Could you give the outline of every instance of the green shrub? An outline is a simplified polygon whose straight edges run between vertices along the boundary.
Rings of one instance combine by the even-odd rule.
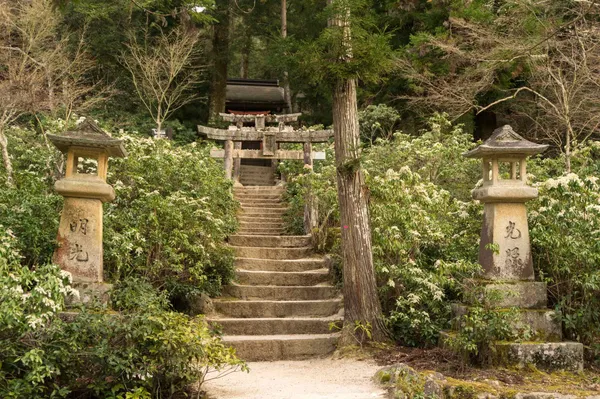
[[[383,307],[390,327],[397,340],[406,345],[428,345],[436,343],[440,330],[448,328],[451,315],[449,300],[460,298],[460,281],[471,276],[480,268],[476,264],[479,233],[482,218],[481,207],[470,200],[470,191],[480,177],[479,162],[464,158],[461,154],[474,146],[469,135],[463,132],[461,126],[452,125],[445,115],[435,115],[430,119],[429,129],[416,137],[396,133],[393,141],[379,141],[364,151],[362,161],[368,189],[373,243],[373,254]],[[319,228],[313,232],[319,250],[332,253],[334,260],[339,260],[340,242],[339,210],[337,201],[336,178],[333,152],[330,147],[331,154],[326,161],[317,162],[314,173],[306,173],[297,166],[288,166],[286,170],[289,175],[288,192],[292,197],[292,205],[289,217],[293,226],[301,225],[305,196],[309,191],[317,199],[320,219]],[[341,283],[341,267],[336,277]]]
[[[233,277],[233,255],[223,242],[237,227],[235,213],[237,205],[231,194],[231,183],[225,179],[221,166],[209,156],[209,146],[193,143],[179,146],[170,141],[122,135],[129,155],[126,159],[110,159],[108,182],[114,186],[117,196],[115,201],[104,205],[104,235],[105,269],[107,280],[116,281],[128,276],[143,276],[156,286],[166,290],[173,296],[181,296],[200,291],[215,294]],[[31,129],[14,127],[9,132],[9,148],[14,165],[16,187],[0,190],[0,221],[13,231],[18,240],[16,244],[27,265],[50,263],[55,248],[62,198],[54,192],[53,185],[64,170],[64,157],[46,140],[44,135]],[[45,132],[60,132],[68,128],[62,120],[44,119]]]
[[[564,330],[567,338],[576,340],[589,345],[595,345],[600,349],[600,188],[596,176],[580,177],[574,173],[555,179],[550,179],[538,185],[540,196],[532,205],[529,214],[534,264],[540,278],[548,283],[550,302],[562,313]]]
[[[24,258],[23,262],[29,265],[49,263],[56,245],[55,241],[63,198],[55,193],[53,189],[56,173],[56,166],[62,163],[62,157],[51,145],[44,142],[43,136],[30,129],[25,129],[14,127],[8,132],[10,153],[13,160],[15,187],[3,187],[0,191],[0,223],[13,231],[17,238],[16,245]],[[4,171],[0,166],[0,177]]]
[[[449,327],[450,313],[449,301],[459,298],[460,280],[471,277],[480,269],[475,263],[477,247],[478,227],[480,223],[480,208],[469,203],[463,203],[451,197],[447,191],[425,181],[417,174],[404,167],[398,173],[390,170],[383,176],[374,177],[368,182],[371,189],[371,215],[374,259],[384,311],[388,314],[388,322],[397,339],[405,345],[419,345],[436,344],[439,331]]]
[[[235,213],[237,206],[231,192],[231,182],[225,179],[221,166],[209,156],[209,148],[195,143],[177,147],[167,140],[141,139],[130,136],[122,136],[129,154],[127,158],[113,160],[109,169],[109,181],[115,188],[117,200],[105,205],[105,268],[110,278],[116,281],[128,276],[143,276],[157,286],[165,287],[173,296],[202,291],[217,295],[222,284],[229,282],[233,275],[233,253],[225,244],[225,238],[237,228]]]
[[[69,283],[69,275],[52,264],[31,269],[19,264],[20,257],[14,236],[0,228],[0,357],[0,398],[38,398],[61,397],[112,398],[136,397],[143,398],[166,398],[185,391],[192,382],[202,382],[209,370],[226,371],[235,368],[245,369],[245,365],[235,357],[234,350],[224,345],[202,318],[192,319],[182,314],[165,310],[167,302],[151,285],[137,280],[121,283],[113,295],[113,302],[122,310],[121,314],[83,307],[63,320],[58,314],[64,309],[64,296],[73,293]]]

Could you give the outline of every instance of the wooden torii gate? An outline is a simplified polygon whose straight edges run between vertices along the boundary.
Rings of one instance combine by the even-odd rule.
[[[257,115],[242,114],[220,113],[221,118],[230,123],[229,129],[219,129],[198,125],[198,133],[206,138],[225,142],[224,150],[211,150],[211,156],[217,158],[224,158],[225,176],[239,184],[240,164],[241,159],[304,160],[305,165],[312,168],[314,159],[325,159],[325,153],[312,151],[312,143],[321,142],[327,142],[333,135],[333,130],[297,130],[287,124],[298,120],[301,113],[280,115],[256,114]],[[279,143],[303,143],[303,151],[279,150]],[[257,150],[242,149],[242,142],[262,142],[261,149]],[[267,124],[276,124],[271,127]]]

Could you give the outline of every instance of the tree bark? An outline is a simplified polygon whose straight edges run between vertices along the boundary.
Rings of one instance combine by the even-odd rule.
[[[288,72],[284,70],[283,75],[284,97],[286,104],[286,113],[293,113],[291,95]],[[284,40],[287,36],[287,0],[281,0],[281,35]]]
[[[8,143],[6,135],[4,133],[3,129],[0,129],[0,148],[2,155],[5,170],[6,174],[6,184],[10,187],[14,187],[12,162],[9,155],[8,148]]]
[[[218,22],[214,26],[214,30],[212,44],[212,57],[214,61],[212,78],[210,91],[209,112],[209,124],[218,121],[220,113],[225,111],[226,97],[227,73],[229,52],[230,8],[231,0],[216,0]]]
[[[343,285],[345,316],[341,345],[356,343],[355,339],[365,340],[356,336],[354,330],[356,323],[370,323],[372,327],[372,340],[381,341],[387,339],[387,331],[382,318],[381,306],[379,301],[372,254],[371,231],[366,193],[367,189],[364,185],[364,180],[360,164],[360,146],[357,101],[356,79],[344,79],[336,83],[333,98],[333,117],[339,205],[340,211],[343,269]]]

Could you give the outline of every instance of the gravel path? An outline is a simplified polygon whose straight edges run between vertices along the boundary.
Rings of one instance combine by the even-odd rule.
[[[250,373],[237,372],[216,380],[209,381],[202,387],[207,391],[209,399],[360,399],[385,398],[385,391],[374,384],[371,378],[380,367],[369,361],[361,361],[350,359],[312,359],[303,361],[249,362]]]

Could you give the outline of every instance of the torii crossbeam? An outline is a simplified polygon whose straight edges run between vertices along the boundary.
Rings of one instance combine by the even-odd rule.
[[[313,159],[325,159],[325,153],[312,151],[312,143],[327,142],[333,135],[333,130],[297,130],[286,123],[297,122],[300,113],[279,115],[260,114],[256,115],[225,113],[219,114],[224,121],[230,122],[229,129],[219,129],[198,125],[198,131],[204,138],[226,142],[224,151],[215,150],[211,151],[211,156],[217,158],[224,158],[225,169],[227,178],[239,179],[239,162],[235,165],[238,170],[234,171],[234,159],[272,159],[276,160],[291,159],[298,160],[303,159],[307,166],[312,167]],[[279,150],[279,143],[304,143],[304,151]],[[257,150],[242,149],[241,142],[258,142],[262,142],[261,149]],[[276,126],[267,125],[272,124]]]

